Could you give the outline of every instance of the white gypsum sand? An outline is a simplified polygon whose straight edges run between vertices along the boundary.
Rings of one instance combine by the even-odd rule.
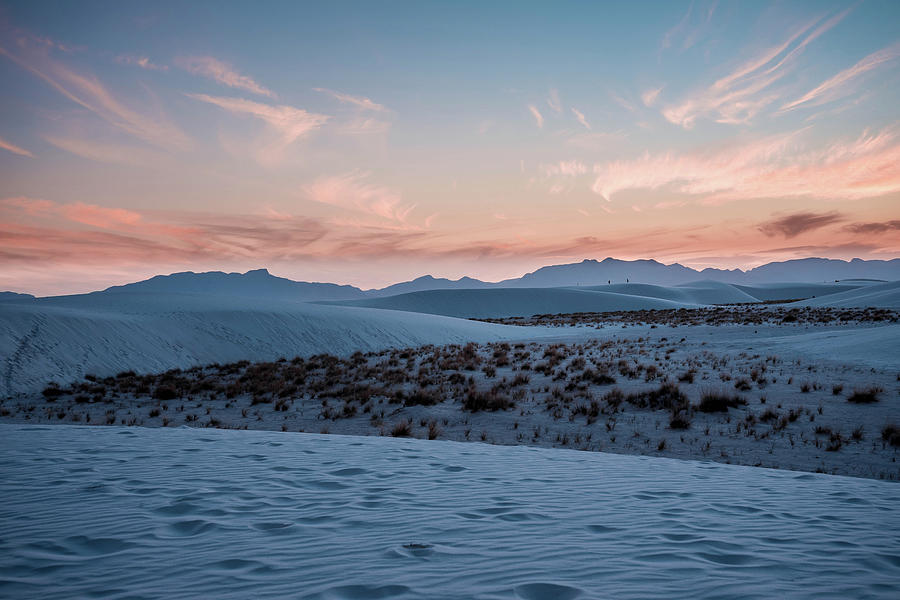
[[[680,326],[608,324],[602,327],[554,327],[538,341],[406,348],[356,355],[325,355],[267,363],[229,363],[144,376],[127,372],[115,377],[99,378],[2,401],[2,419],[16,422],[241,428],[365,435],[397,435],[712,460],[731,463],[889,479],[900,477],[897,460],[900,449],[892,442],[891,427],[899,426],[897,364],[900,324],[854,322],[824,325],[804,320],[821,316],[817,310],[793,322]],[[722,397],[731,404],[708,413],[702,399],[709,395]],[[747,309],[725,315],[757,315]],[[534,328],[514,328],[527,335]]]
[[[522,598],[526,599],[687,597],[696,598],[895,598],[900,592],[900,542],[895,483],[688,461],[559,450],[377,438],[185,429],[47,427],[0,425],[0,507],[0,595],[19,598],[126,597],[215,598]]]

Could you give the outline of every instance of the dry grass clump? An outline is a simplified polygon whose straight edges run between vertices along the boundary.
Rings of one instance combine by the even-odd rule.
[[[702,393],[699,404],[695,407],[701,412],[707,413],[722,412],[727,412],[729,408],[734,408],[747,405],[747,401],[739,396],[730,394],[723,391],[717,391],[709,390]]]
[[[408,396],[402,398],[405,406],[432,406],[439,403],[443,400],[442,396],[434,390],[420,389],[413,392]],[[402,396],[402,391],[397,394]]]
[[[882,430],[881,435],[883,441],[894,447],[900,447],[900,426],[893,424],[886,424]]]
[[[509,398],[493,389],[488,391],[480,391],[474,388],[470,388],[463,399],[463,408],[468,411],[472,412],[489,411],[493,412],[515,408],[515,403]]]
[[[688,430],[691,426],[691,421],[687,411],[674,411],[670,417],[669,428],[675,430]]]
[[[872,386],[867,388],[854,390],[853,394],[846,400],[849,402],[859,404],[864,404],[877,402],[879,400],[878,396],[883,391],[882,388],[876,386]]]
[[[391,437],[410,437],[412,434],[412,424],[408,420],[404,419],[395,424],[391,431]]]
[[[656,389],[630,394],[626,397],[626,401],[639,408],[648,408],[652,410],[667,410],[682,409],[689,406],[689,401],[686,395],[674,383],[664,383]]]

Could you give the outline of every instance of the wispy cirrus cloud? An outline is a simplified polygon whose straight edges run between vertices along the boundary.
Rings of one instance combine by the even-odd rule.
[[[164,157],[162,153],[147,148],[103,141],[92,138],[76,137],[66,137],[55,135],[44,135],[43,139],[55,147],[80,157],[97,162],[111,164],[119,164],[135,166],[145,166],[158,162]]]
[[[528,109],[534,118],[538,127],[539,128],[543,128],[544,122],[544,118],[537,107],[533,105],[528,105]]]
[[[634,103],[626,99],[622,96],[614,92],[609,93],[611,99],[617,104],[629,112],[633,113],[637,112],[638,108]]]
[[[608,200],[621,191],[633,189],[666,189],[677,193],[701,197],[704,202],[719,202],[757,198],[808,197],[827,199],[858,200],[900,191],[900,145],[897,127],[876,133],[867,131],[854,140],[833,143],[822,148],[806,149],[801,141],[805,130],[777,135],[744,144],[708,151],[682,153],[645,154],[639,158],[595,164],[593,191]]]
[[[781,235],[786,239],[795,237],[801,234],[828,226],[846,220],[844,216],[835,211],[825,213],[802,212],[778,217],[762,223],[758,227],[759,231],[770,237]]]
[[[408,217],[417,205],[404,202],[400,193],[387,187],[368,181],[372,173],[354,171],[343,175],[321,177],[303,188],[305,195],[311,200],[377,217],[404,226],[408,225]]]
[[[895,43],[865,57],[849,68],[838,73],[802,96],[783,105],[778,112],[786,112],[797,108],[818,106],[847,96],[855,92],[857,80],[864,74],[896,60],[900,55],[900,43]]]
[[[167,71],[169,67],[166,65],[162,65],[154,63],[146,56],[126,55],[120,55],[116,57],[116,62],[121,64],[139,67],[146,70],[157,71]]]
[[[590,131],[592,129],[590,124],[587,120],[584,114],[580,111],[573,107],[571,109],[574,115],[580,124],[588,130]]]
[[[246,115],[262,120],[274,135],[274,139],[265,145],[262,153],[258,157],[262,163],[279,162],[281,153],[296,140],[322,127],[330,118],[329,116],[310,112],[287,105],[270,105],[240,98],[212,96],[204,94],[187,94],[188,97],[217,106],[233,114]]]
[[[314,91],[326,94],[334,98],[343,104],[349,104],[364,110],[379,112],[384,112],[388,111],[387,107],[373,101],[367,97],[360,96],[356,96],[324,88],[313,88]]]
[[[34,46],[25,39],[20,39],[14,52],[0,45],[0,54],[44,81],[63,96],[93,113],[116,128],[153,145],[169,149],[183,149],[190,146],[190,139],[161,113],[151,114],[133,107],[117,97],[95,75],[78,72],[50,56],[47,45]]]
[[[687,50],[695,45],[710,23],[717,7],[718,1],[714,0],[705,6],[696,6],[696,0],[692,0],[687,11],[675,26],[666,31],[660,43],[660,50],[666,50],[678,46],[683,50]]]
[[[228,87],[244,90],[256,94],[269,97],[274,99],[277,97],[275,93],[261,85],[249,76],[239,73],[232,65],[209,56],[193,56],[189,57],[180,57],[175,60],[176,65],[190,73],[208,78]]]
[[[34,158],[34,155],[29,151],[2,138],[0,138],[0,149],[6,150],[13,153],[18,155],[27,157]]]
[[[796,28],[784,42],[766,49],[717,80],[709,87],[693,94],[676,104],[667,105],[662,111],[663,116],[672,123],[690,130],[699,118],[708,118],[720,123],[731,124],[747,123],[764,109],[781,98],[781,93],[772,90],[772,86],[784,78],[794,67],[797,59],[808,45],[841,22],[852,11],[851,7],[823,21],[821,17],[817,17]]]

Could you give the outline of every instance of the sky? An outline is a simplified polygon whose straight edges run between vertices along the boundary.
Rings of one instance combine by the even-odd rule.
[[[171,272],[263,269],[288,278],[378,287],[426,274],[495,280],[522,275],[541,266],[591,258],[650,259],[696,267],[744,268],[800,257],[888,259],[900,257],[900,1],[841,2],[444,2],[8,2],[0,2],[0,288],[43,295],[84,292]]]

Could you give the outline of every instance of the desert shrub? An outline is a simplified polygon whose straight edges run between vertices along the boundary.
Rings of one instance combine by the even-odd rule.
[[[412,427],[410,422],[406,420],[402,420],[395,424],[391,431],[391,437],[410,437],[412,434]]]
[[[472,412],[505,410],[516,407],[514,402],[505,396],[493,390],[482,392],[470,387],[463,401],[463,405],[464,409]]]
[[[697,409],[704,413],[723,412],[727,412],[729,408],[735,408],[748,404],[741,396],[731,395],[724,392],[708,391],[702,394],[699,404],[697,405]]]
[[[459,385],[465,383],[466,377],[462,374],[457,372],[451,374],[448,378],[448,382],[453,385]]]
[[[428,424],[428,433],[427,435],[429,440],[433,440],[437,439],[440,435],[441,431],[438,425],[436,420],[431,420]]]
[[[894,447],[900,447],[900,426],[892,424],[886,424],[881,432],[882,440]]]
[[[511,387],[517,387],[521,386],[526,385],[530,382],[530,376],[523,374],[517,374],[510,384]]]
[[[734,384],[735,389],[742,391],[751,391],[752,387],[751,383],[745,378],[741,378],[736,380]]]
[[[693,383],[696,371],[692,369],[683,373],[678,376],[678,381],[685,383]]]
[[[776,422],[779,420],[779,416],[777,412],[770,408],[760,415],[759,420],[762,422]],[[830,432],[830,428],[828,431]]]
[[[174,387],[166,385],[157,386],[153,393],[153,398],[159,400],[172,400],[177,398],[178,394]]]
[[[674,411],[670,417],[669,428],[675,430],[686,430],[690,428],[691,422],[689,415],[683,411]]]
[[[648,408],[652,410],[669,410],[686,408],[689,404],[687,396],[679,389],[677,385],[670,383],[665,383],[658,388],[653,390],[639,392],[628,395],[626,399],[628,402],[640,408]]]
[[[588,368],[580,376],[581,381],[589,382],[595,385],[610,385],[616,383],[615,379],[606,373],[598,372]]]
[[[432,406],[442,401],[442,397],[436,391],[430,390],[424,390],[420,389],[415,391],[403,400],[405,406]]]
[[[878,387],[873,386],[865,389],[856,389],[850,397],[847,398],[848,402],[859,404],[872,403],[879,401],[878,395],[884,390]]]
[[[608,392],[603,396],[602,400],[610,406],[616,408],[626,399],[624,394],[620,388],[614,388]]]
[[[43,397],[45,398],[47,402],[53,402],[60,396],[65,394],[66,390],[60,389],[56,384],[52,384],[45,388],[42,392]]]

